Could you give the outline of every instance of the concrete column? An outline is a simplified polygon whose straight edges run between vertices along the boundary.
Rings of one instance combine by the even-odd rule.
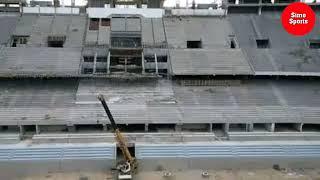
[[[107,74],[110,74],[110,51],[108,52],[107,61]]]
[[[38,125],[36,125],[36,134],[40,134],[40,126]]]
[[[146,123],[145,126],[145,132],[148,132],[149,130],[148,125],[150,125]]]
[[[182,124],[176,124],[175,127],[175,131],[180,132],[182,131]]]
[[[108,131],[108,128],[106,124],[103,124],[103,131]]]
[[[96,67],[97,55],[97,51],[94,56],[94,60],[93,69],[93,74],[97,73],[96,72]]]
[[[209,132],[213,132],[213,124],[211,122],[209,125]]]
[[[155,59],[156,73],[158,76],[158,65],[156,52],[154,55]]]
[[[69,124],[67,127],[68,132],[75,132],[76,130],[75,126],[73,125],[70,126]]]
[[[141,55],[142,59],[141,57],[142,61],[142,74],[145,74],[145,63],[144,54],[142,51]]]
[[[275,128],[275,123],[266,123],[266,129],[270,132],[274,132]]]
[[[302,132],[303,123],[296,123],[294,126],[294,127],[297,131]]]
[[[252,132],[254,127],[253,128],[253,123],[248,123],[250,124],[246,124],[246,131],[248,132]]]
[[[24,127],[21,125],[19,125],[19,130],[20,136],[24,135],[25,131]]]
[[[225,133],[228,133],[229,131],[229,123],[225,123],[224,125],[223,123],[223,129]]]

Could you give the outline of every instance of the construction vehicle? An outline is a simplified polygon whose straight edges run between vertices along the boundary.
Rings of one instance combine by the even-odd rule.
[[[125,138],[120,131],[116,123],[115,122],[113,117],[102,94],[101,93],[98,97],[111,123],[111,126],[115,135],[115,138],[122,153],[125,160],[124,162],[120,162],[117,166],[116,168],[118,171],[118,179],[121,180],[128,179],[132,179],[132,175],[136,172],[138,165],[136,160],[131,154],[128,148],[126,139]]]

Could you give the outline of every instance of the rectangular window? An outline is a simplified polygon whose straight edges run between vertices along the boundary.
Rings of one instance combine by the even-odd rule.
[[[309,42],[309,48],[312,49],[320,49],[320,39],[310,39]]]
[[[12,40],[11,47],[21,47],[26,45],[28,41],[29,37],[30,36],[12,36]]]
[[[157,56],[157,62],[167,62],[167,56]]]
[[[64,42],[65,44],[66,36],[48,36],[48,47],[61,48],[63,48]]]
[[[202,42],[200,41],[187,41],[187,48],[202,48]]]
[[[270,44],[269,39],[256,39],[257,48],[270,48]]]
[[[101,26],[110,26],[110,18],[102,18],[101,21]]]
[[[94,56],[83,56],[84,62],[94,62]]]
[[[90,21],[89,26],[89,30],[99,30],[99,19],[97,18],[91,18]]]

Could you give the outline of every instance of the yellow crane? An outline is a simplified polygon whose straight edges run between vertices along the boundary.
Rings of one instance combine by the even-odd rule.
[[[118,145],[122,152],[125,162],[120,163],[117,167],[117,168],[119,171],[118,179],[130,179],[132,178],[132,174],[136,172],[138,165],[136,160],[131,154],[128,148],[126,139],[125,138],[122,134],[114,120],[114,119],[105,100],[103,95],[99,93],[98,98],[104,108],[105,111],[111,123],[111,126],[115,135],[115,138],[118,144]]]

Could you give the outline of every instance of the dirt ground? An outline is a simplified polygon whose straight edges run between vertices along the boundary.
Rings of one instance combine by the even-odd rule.
[[[256,170],[233,170],[207,170],[209,176],[206,177],[202,176],[202,170],[197,170],[181,171],[171,172],[171,177],[164,177],[164,172],[157,171],[141,172],[134,176],[134,180],[199,180],[197,179],[208,180],[320,180],[320,169],[286,169],[276,170],[272,169]],[[114,175],[110,172],[73,172],[71,173],[51,173],[31,176],[29,177],[17,178],[20,180],[113,180]]]

